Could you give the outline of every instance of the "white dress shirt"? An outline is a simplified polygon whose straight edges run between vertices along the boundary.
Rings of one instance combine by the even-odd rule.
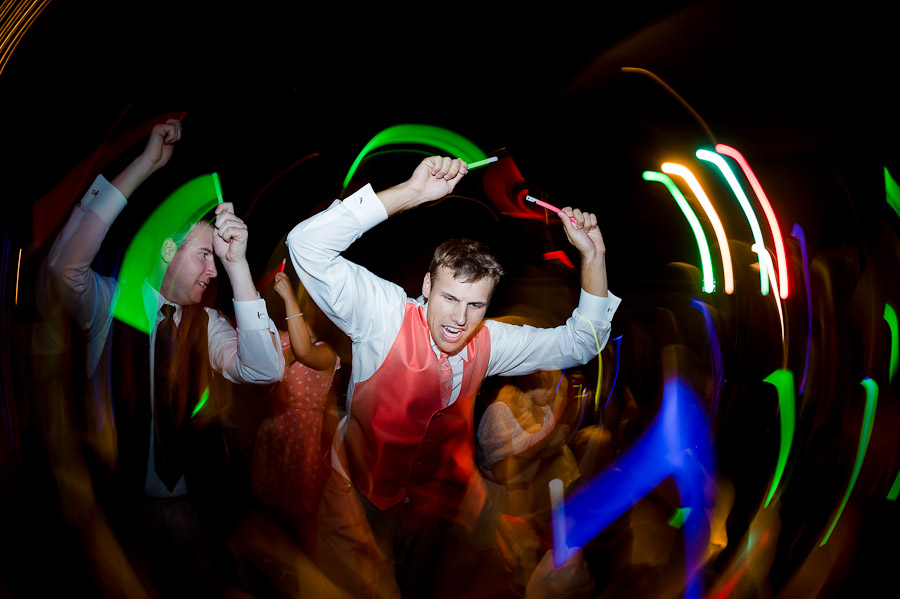
[[[387,219],[387,211],[369,184],[342,201],[336,200],[325,210],[298,224],[288,235],[286,241],[294,267],[311,298],[352,341],[352,371],[347,391],[347,411],[349,415],[354,385],[372,376],[384,361],[400,330],[406,302],[414,302],[427,307],[424,297],[408,298],[404,288],[376,276],[366,269],[342,257],[341,253],[368,230]],[[508,324],[488,319],[484,322],[491,334],[491,352],[486,376],[526,374],[544,370],[560,370],[589,362],[604,347],[609,337],[612,319],[621,300],[610,292],[607,297],[594,296],[581,289],[579,305],[564,325],[546,329]],[[458,397],[462,379],[462,363],[469,358],[464,349],[450,358],[454,376],[451,404]],[[340,442],[347,420],[344,416],[335,442]],[[439,353],[432,338],[432,347]]]
[[[47,268],[63,309],[74,318],[84,333],[88,344],[87,373],[90,377],[98,367],[112,323],[117,297],[117,282],[115,278],[99,275],[90,268],[110,227],[127,203],[127,199],[100,174],[88,190],[53,244],[47,259]],[[208,331],[209,358],[212,369],[234,383],[268,384],[280,381],[284,371],[284,355],[273,341],[272,335],[279,336],[273,321],[268,316],[265,301],[260,298],[252,301],[233,301],[237,330],[223,315],[213,308],[204,308],[209,316]],[[161,318],[159,308],[166,299],[145,280],[141,293],[148,322],[151,369],[152,373],[156,325]],[[146,493],[155,496],[179,495],[185,493],[184,478],[180,481],[171,495],[154,471],[152,436]],[[176,305],[176,322],[180,323],[182,308]]]

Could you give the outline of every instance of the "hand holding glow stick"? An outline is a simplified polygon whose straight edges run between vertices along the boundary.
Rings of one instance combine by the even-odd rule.
[[[526,200],[532,202],[536,204],[552,211],[559,214],[562,210],[550,204],[536,198],[530,195],[526,195]],[[577,224],[577,220],[573,216],[569,216],[570,221]]]

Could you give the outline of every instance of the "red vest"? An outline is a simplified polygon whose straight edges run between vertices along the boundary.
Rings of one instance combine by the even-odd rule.
[[[468,361],[464,361],[462,386],[458,398],[446,408],[441,407],[439,360],[432,347],[430,334],[422,307],[408,301],[400,331],[384,362],[370,378],[357,384],[354,389],[348,426],[344,440],[350,475],[357,490],[381,510],[385,510],[408,497],[416,511],[452,519],[456,517],[471,478],[477,471],[474,458],[474,400],[486,373],[490,351],[489,329],[482,327],[466,346]]]

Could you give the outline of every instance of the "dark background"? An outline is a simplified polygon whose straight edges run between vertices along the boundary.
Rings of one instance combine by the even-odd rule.
[[[896,10],[891,2],[789,3],[705,2],[533,6],[389,9],[379,6],[356,8],[279,3],[240,10],[216,3],[121,2],[97,3],[51,2],[21,41],[0,79],[5,189],[16,223],[24,225],[35,218],[29,207],[108,138],[156,115],[186,111],[184,137],[169,168],[139,191],[148,204],[193,176],[217,170],[227,199],[246,214],[254,197],[285,169],[308,154],[317,154],[268,187],[247,218],[253,232],[251,258],[265,260],[294,223],[340,193],[342,180],[354,158],[375,134],[398,123],[423,123],[444,127],[465,136],[487,152],[507,147],[526,178],[542,188],[557,205],[573,205],[600,213],[615,288],[642,279],[657,280],[668,261],[696,262],[688,228],[663,186],[643,181],[640,175],[667,160],[695,162],[692,151],[714,140],[740,148],[761,178],[787,235],[793,222],[803,224],[811,246],[826,247],[859,241],[872,205],[882,204],[882,167],[895,163],[898,121],[891,91],[896,67]],[[354,186],[377,174],[388,185],[404,180],[419,157],[377,162]],[[437,238],[467,225],[467,205],[456,201],[450,219],[427,219]],[[620,71],[629,66],[653,71],[695,110],[702,124],[676,98],[648,76]],[[483,200],[476,173],[459,192]],[[750,239],[722,210],[728,232]],[[517,228],[501,225],[489,233],[496,241]],[[27,235],[28,228],[16,226],[14,235]],[[137,142],[123,160],[141,149]]]
[[[898,10],[893,2],[740,2],[706,0],[689,2],[575,4],[396,8],[276,3],[246,9],[202,2],[51,2],[24,36],[0,77],[0,114],[4,115],[2,158],[11,248],[23,247],[23,290],[53,235],[97,171],[110,178],[143,148],[143,137],[119,149],[115,160],[89,162],[99,148],[150,119],[186,112],[184,135],[170,164],[139,188],[102,249],[112,270],[132,235],[160,200],[189,179],[215,170],[221,178],[224,196],[250,226],[249,260],[261,286],[286,254],[283,239],[295,224],[343,194],[342,182],[358,153],[378,133],[397,124],[418,123],[442,127],[468,138],[487,154],[505,147],[529,184],[541,189],[552,203],[597,212],[607,246],[611,288],[634,310],[656,308],[660,292],[683,289],[686,274],[671,265],[699,265],[696,244],[679,208],[661,184],[644,181],[640,174],[670,160],[687,165],[702,180],[733,243],[747,247],[753,240],[744,215],[726,187],[692,153],[717,141],[740,149],[762,181],[787,241],[795,224],[802,227],[810,253],[866,249],[882,222],[894,220],[885,201],[883,168],[898,165],[898,119],[893,81],[896,70]],[[451,199],[394,218],[357,242],[346,255],[417,294],[432,247],[448,236],[482,237],[499,253],[508,272],[491,308],[495,316],[526,299],[542,276],[577,290],[577,271],[542,258],[545,252],[561,250],[577,261],[557,223],[505,217],[484,193],[481,171],[473,171]],[[439,149],[405,144],[364,162],[347,193],[370,181],[377,189],[405,180],[423,155]],[[754,268],[755,255],[733,249],[738,273]],[[547,307],[562,319],[571,304],[564,300]],[[219,298],[229,298],[229,288],[220,285]],[[645,69],[649,74],[621,71],[625,67]]]

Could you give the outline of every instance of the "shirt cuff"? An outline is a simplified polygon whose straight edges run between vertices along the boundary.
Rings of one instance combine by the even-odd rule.
[[[233,299],[233,305],[238,329],[247,330],[260,330],[269,329],[269,319],[265,300],[261,299],[254,300],[240,301]]]
[[[106,225],[111,225],[128,202],[123,194],[102,175],[98,175],[81,201],[82,209],[93,211]]]
[[[609,291],[607,297],[596,296],[581,289],[579,301],[578,310],[582,315],[591,320],[611,321],[621,301],[622,300]]]
[[[342,201],[344,205],[351,213],[355,215],[363,227],[363,230],[368,230],[388,219],[388,214],[383,204],[374,191],[370,183],[366,185]]]

